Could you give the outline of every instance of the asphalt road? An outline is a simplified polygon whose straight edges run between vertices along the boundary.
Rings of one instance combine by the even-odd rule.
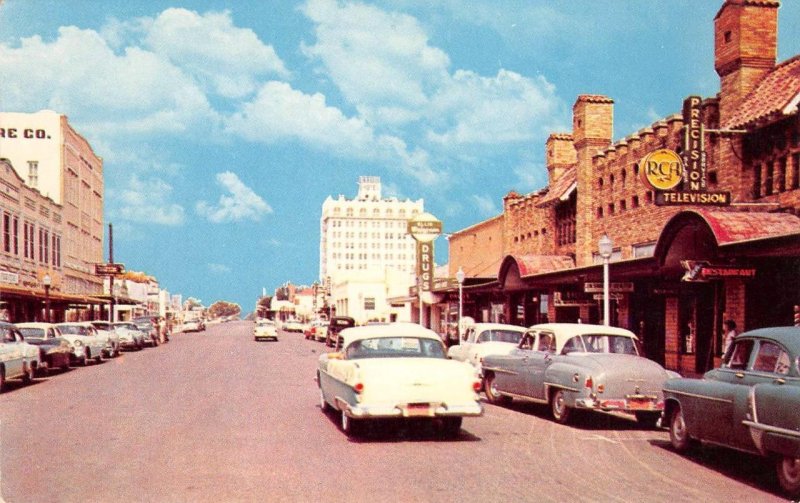
[[[28,387],[12,381],[0,400],[0,495],[6,502],[223,502],[236,501],[338,502],[609,501],[614,502],[783,501],[766,461],[723,449],[707,448],[689,457],[671,451],[666,431],[644,430],[629,418],[596,414],[579,416],[575,424],[563,426],[550,421],[544,408],[531,404],[487,405],[484,417],[467,419],[457,440],[442,440],[433,432],[380,424],[360,439],[349,439],[339,430],[337,418],[321,413],[314,375],[317,357],[326,347],[299,334],[282,334],[278,342],[253,342],[251,323],[242,321],[209,327],[206,332],[174,335],[169,344],[39,379]]]

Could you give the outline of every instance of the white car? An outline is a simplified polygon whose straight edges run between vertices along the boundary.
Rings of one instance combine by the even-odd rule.
[[[459,344],[452,346],[448,349],[448,358],[471,363],[480,374],[483,358],[489,355],[508,354],[516,348],[525,332],[526,328],[513,325],[493,323],[475,323],[465,327]]]
[[[284,322],[282,327],[284,331],[291,332],[295,332],[302,333],[304,329],[303,324],[298,320],[291,319]]]
[[[65,322],[56,324],[63,337],[69,341],[76,349],[76,361],[84,365],[93,359],[99,363],[106,348],[107,344],[107,338],[101,337],[98,332],[92,324],[87,322]]]
[[[118,356],[120,352],[120,341],[119,336],[115,330],[113,324],[107,321],[95,320],[90,322],[96,329],[100,337],[106,339],[106,345],[103,351],[103,356],[110,358]]]
[[[265,320],[258,320],[255,325],[253,330],[254,340],[257,341],[264,339],[271,339],[277,341],[278,339],[277,327],[273,321],[264,319]]]
[[[4,389],[6,379],[13,379],[20,378],[27,383],[33,380],[36,370],[40,363],[39,350],[36,346],[25,343],[23,337],[14,325],[4,322],[0,322],[0,392]]]
[[[472,366],[447,359],[444,346],[437,333],[413,323],[393,323],[350,328],[342,331],[342,352],[324,354],[319,357],[317,376],[320,392],[320,405],[324,412],[333,409],[341,414],[341,429],[349,435],[357,435],[365,420],[381,418],[400,418],[427,419],[436,423],[446,436],[453,437],[460,432],[463,416],[479,416],[484,413],[477,394],[481,384]]]
[[[145,339],[149,336],[139,329],[133,322],[127,321],[115,322],[112,324],[115,332],[118,334],[119,338],[120,349],[128,349],[141,350],[145,345]]]

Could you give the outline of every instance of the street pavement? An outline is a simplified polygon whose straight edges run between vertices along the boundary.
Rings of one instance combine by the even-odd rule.
[[[251,322],[241,321],[211,326],[204,332],[174,335],[168,344],[39,379],[27,386],[11,381],[7,392],[0,395],[0,499],[7,502],[364,502],[595,501],[612,502],[783,501],[766,460],[724,449],[706,448],[686,457],[671,451],[667,432],[642,429],[629,417],[584,413],[571,425],[559,425],[549,420],[546,407],[516,402],[507,407],[488,405],[484,417],[465,419],[460,435],[454,440],[440,439],[433,430],[416,430],[382,422],[359,439],[349,439],[338,429],[338,418],[321,413],[314,378],[317,356],[327,348],[296,333],[282,333],[279,342],[253,342]]]

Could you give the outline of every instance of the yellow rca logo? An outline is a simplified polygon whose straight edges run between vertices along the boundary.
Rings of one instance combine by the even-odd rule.
[[[684,165],[680,156],[672,150],[668,149],[659,149],[646,155],[640,163],[640,171],[648,183],[657,190],[669,190],[675,188],[682,181],[684,170]]]

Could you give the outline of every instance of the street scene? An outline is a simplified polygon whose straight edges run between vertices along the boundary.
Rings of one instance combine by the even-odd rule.
[[[683,0],[617,5],[606,2],[357,0],[80,2],[0,0],[0,347],[0,502],[172,501],[800,501],[800,82],[800,3],[783,0]]]
[[[550,419],[546,407],[523,403],[499,406],[484,403],[485,416],[466,419],[457,437],[446,440],[430,429],[382,423],[355,439],[341,433],[336,416],[320,411],[314,370],[325,343],[306,339],[299,333],[280,331],[278,341],[254,342],[252,322],[236,321],[210,326],[204,333],[176,334],[166,346],[129,353],[102,363],[38,379],[26,387],[11,382],[0,407],[3,499],[10,501],[474,501],[784,501],[763,459],[745,454],[732,457],[728,451],[713,448],[685,457],[671,450],[667,431],[644,428],[625,415],[578,418],[573,425],[559,425]],[[82,421],[64,421],[79,414]]]

